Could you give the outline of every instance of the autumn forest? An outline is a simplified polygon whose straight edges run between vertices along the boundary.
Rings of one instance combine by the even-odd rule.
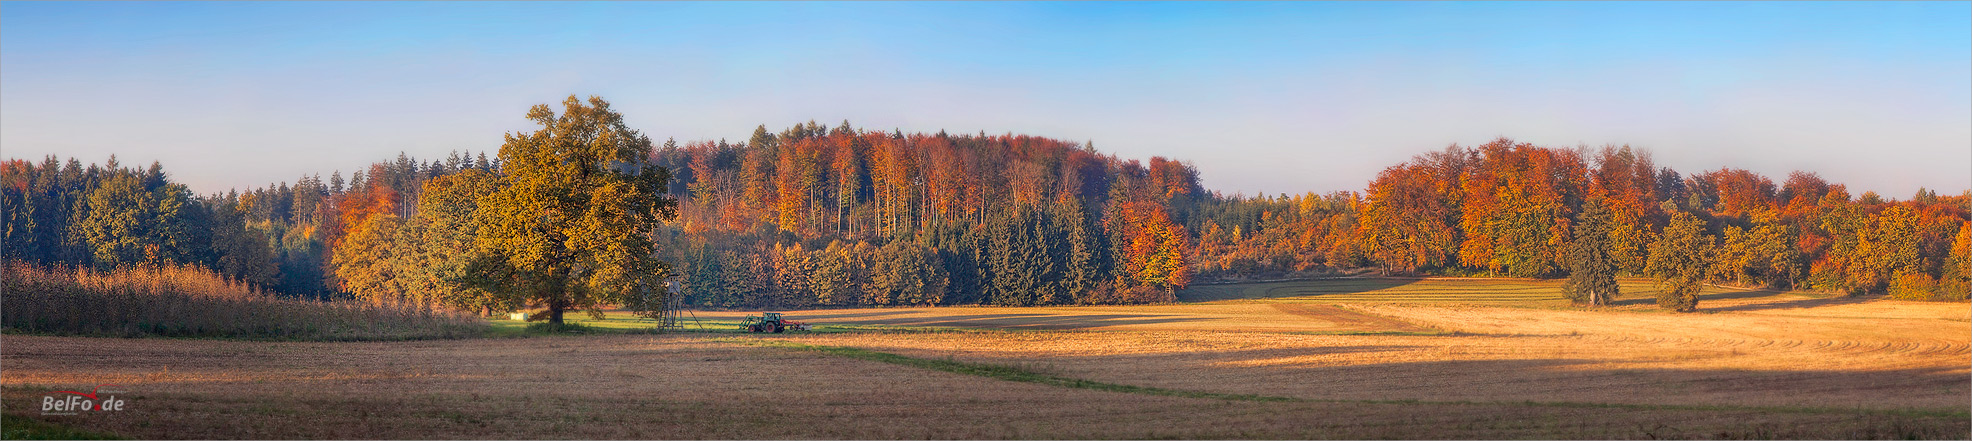
[[[1210,191],[1190,161],[1170,158],[1128,159],[1099,151],[1094,144],[1015,134],[907,133],[810,122],[775,131],[760,125],[746,140],[652,141],[621,131],[661,171],[662,212],[644,238],[669,268],[655,269],[656,279],[683,304],[704,308],[793,308],[829,306],[1114,304],[1171,302],[1175,291],[1200,282],[1364,275],[1563,278],[1589,273],[1657,280],[1671,288],[1707,283],[1931,300],[1966,300],[1972,264],[1971,192],[1942,195],[1929,189],[1903,199],[1848,189],[1805,170],[1776,178],[1736,169],[1683,172],[1655,165],[1649,151],[1626,146],[1561,148],[1502,140],[1432,149],[1384,170],[1361,191],[1245,196]],[[104,269],[133,265],[193,265],[262,290],[296,298],[409,302],[487,314],[540,307],[524,297],[490,295],[480,255],[490,224],[472,213],[519,180],[506,179],[520,152],[455,152],[443,158],[396,157],[345,176],[339,171],[253,189],[201,196],[172,181],[161,165],[85,164],[74,158],[9,159],[0,168],[6,215],[3,250],[9,260]],[[1605,303],[1593,287],[1614,284],[1571,277],[1570,295],[1583,304]],[[1686,300],[1659,298],[1668,309],[1691,310]]]

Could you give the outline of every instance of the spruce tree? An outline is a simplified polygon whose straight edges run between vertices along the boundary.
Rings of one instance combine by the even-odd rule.
[[[1578,218],[1574,230],[1574,239],[1567,256],[1567,264],[1570,275],[1563,288],[1564,295],[1575,303],[1602,306],[1606,305],[1618,296],[1619,288],[1615,278],[1616,266],[1610,252],[1609,213],[1600,201],[1590,201]]]
[[[1714,252],[1714,237],[1705,233],[1705,223],[1690,213],[1670,207],[1665,210],[1673,212],[1671,221],[1659,239],[1652,245],[1647,269],[1658,281],[1658,302],[1660,306],[1680,312],[1695,311],[1698,300],[1697,294],[1701,289]]]

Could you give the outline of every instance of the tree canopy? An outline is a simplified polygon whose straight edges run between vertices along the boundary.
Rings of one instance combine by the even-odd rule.
[[[476,218],[478,248],[491,261],[482,267],[495,276],[486,279],[498,289],[516,290],[525,298],[548,309],[550,322],[560,324],[567,309],[585,309],[598,317],[603,304],[619,304],[641,312],[663,305],[670,268],[658,256],[650,235],[660,222],[675,216],[675,200],[665,196],[669,172],[650,162],[652,144],[648,138],[627,126],[606,100],[592,96],[585,102],[570,95],[559,115],[545,104],[532,107],[526,117],[543,127],[532,133],[509,133],[498,155],[506,170],[491,193],[479,198]]]

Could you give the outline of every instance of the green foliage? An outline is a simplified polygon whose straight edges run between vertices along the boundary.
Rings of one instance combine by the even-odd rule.
[[[387,213],[369,216],[356,226],[334,250],[332,260],[337,278],[342,281],[342,289],[352,294],[357,298],[373,302],[396,302],[409,300],[401,297],[405,291],[403,284],[406,280],[400,273],[400,269],[395,263],[394,255],[405,247],[396,245],[402,222],[393,214]]]
[[[681,294],[685,296],[687,301],[694,304],[723,307],[737,305],[738,301],[723,285],[726,271],[724,253],[711,249],[705,244],[701,243],[692,245],[683,262],[685,277]]]
[[[1682,312],[1696,311],[1698,295],[1706,279],[1706,274],[1714,257],[1715,238],[1705,232],[1704,222],[1687,212],[1676,211],[1661,237],[1652,245],[1647,269],[1657,280],[1659,285],[1658,304],[1667,309]]]
[[[854,304],[860,290],[855,263],[861,260],[851,255],[841,242],[831,242],[827,248],[818,251],[811,259],[814,263],[814,269],[810,274],[809,287],[815,295],[816,303],[824,305],[841,305]]]
[[[575,323],[539,322],[528,323],[524,329],[524,333],[529,334],[587,334],[597,332],[595,330],[583,325]]]
[[[878,249],[872,261],[870,286],[873,296],[865,303],[883,305],[936,305],[944,299],[947,279],[943,266],[936,263],[936,252],[911,241],[893,241]]]
[[[1881,292],[1898,274],[1925,271],[1921,246],[1919,214],[1901,204],[1896,204],[1866,218],[1856,235],[1854,257],[1850,259],[1847,271],[1850,285],[1864,292]]]
[[[0,439],[17,440],[102,440],[125,439],[117,436],[66,427],[51,423],[34,420],[27,417],[11,414],[0,414],[0,433]]]
[[[1095,303],[1095,296],[1110,289],[1103,283],[1112,278],[1108,248],[1100,246],[1103,238],[1095,232],[1099,229],[1086,214],[1079,203],[1071,201],[1065,204],[1057,205],[1052,214],[1056,217],[1055,224],[1062,229],[1060,241],[1066,245],[1064,260],[1064,278],[1061,282],[1065,290],[1076,298],[1076,303],[1085,304]]]
[[[1611,245],[1609,212],[1600,202],[1590,202],[1577,220],[1573,233],[1575,240],[1571,245],[1567,257],[1567,263],[1570,275],[1563,287],[1564,296],[1576,303],[1603,306],[1616,299],[1620,292],[1615,276],[1617,268],[1616,263],[1610,252]]]
[[[118,172],[103,181],[86,197],[87,214],[74,226],[76,233],[84,239],[98,267],[104,269],[139,263],[160,264],[190,261],[198,246],[191,223],[190,192],[181,185],[173,184],[147,185],[144,178],[132,173]]]
[[[424,183],[416,214],[399,232],[396,243],[400,249],[392,257],[405,293],[415,296],[418,301],[489,314],[520,309],[523,299],[509,291],[487,289],[475,265],[488,258],[476,246],[478,231],[475,216],[479,199],[495,191],[498,177],[484,170],[467,170],[459,173],[432,178]]]
[[[1770,217],[1757,222],[1751,230],[1728,225],[1712,271],[1714,279],[1726,280],[1742,285],[1759,285],[1779,289],[1789,288],[1802,272],[1802,254],[1795,245],[1798,235],[1792,226],[1780,224]]]
[[[1972,222],[1960,222],[1951,244],[1949,253],[1940,277],[1938,295],[1934,297],[1939,300],[1963,301],[1968,300],[1968,294],[1972,292]]]
[[[1906,271],[1891,279],[1888,289],[1889,297],[1907,300],[1924,300],[1943,299],[1944,295],[1940,291],[1938,281],[1929,275],[1918,271]]]
[[[526,117],[543,127],[532,133],[509,133],[499,155],[506,172],[493,192],[479,199],[477,248],[489,256],[486,286],[490,289],[516,289],[531,303],[543,305],[551,312],[550,322],[561,323],[563,312],[572,309],[598,310],[604,304],[619,304],[636,311],[660,311],[668,294],[665,281],[670,277],[670,266],[657,258],[651,231],[659,222],[675,216],[675,200],[664,196],[669,172],[649,162],[652,151],[651,140],[624,124],[623,117],[597,96],[584,102],[570,95],[559,116],[546,105],[533,106]]]
[[[259,287],[273,287],[279,285],[281,273],[280,262],[276,255],[275,242],[266,230],[246,225],[244,215],[233,204],[214,204],[210,218],[212,269],[225,276]]]
[[[1066,299],[1060,285],[1059,262],[1053,258],[1052,248],[1062,244],[1048,240],[1045,232],[1047,228],[1045,217],[1034,211],[1018,211],[993,220],[986,228],[987,247],[986,272],[989,281],[987,296],[992,304],[1007,306],[1026,306],[1056,303]]]

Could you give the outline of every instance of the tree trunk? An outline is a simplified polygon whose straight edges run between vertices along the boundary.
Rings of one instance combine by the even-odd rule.
[[[550,314],[549,323],[557,327],[565,323],[563,317],[564,317],[565,307],[561,302],[549,302]]]

